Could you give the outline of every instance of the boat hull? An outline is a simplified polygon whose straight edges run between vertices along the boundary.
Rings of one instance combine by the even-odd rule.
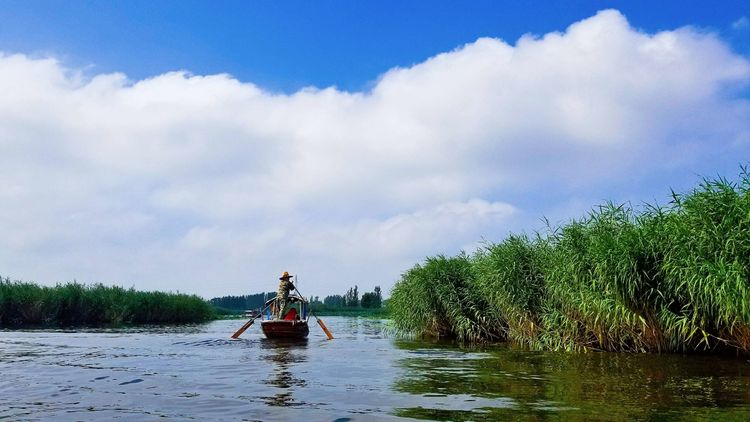
[[[270,320],[270,321],[261,321],[261,327],[264,334],[268,339],[279,338],[306,338],[309,333],[308,320]]]

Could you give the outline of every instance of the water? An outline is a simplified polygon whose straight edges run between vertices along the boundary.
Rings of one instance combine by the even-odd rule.
[[[267,341],[255,325],[236,342],[227,338],[243,321],[216,321],[208,325],[114,330],[52,331],[0,331],[0,420],[150,420],[164,417],[176,420],[370,420],[402,418],[449,420],[684,420],[750,420],[750,364],[746,359],[722,357],[638,355],[598,353],[577,354],[519,351],[501,346],[481,349],[462,349],[450,344],[398,340],[383,334],[384,322],[366,319],[327,317],[323,319],[337,338],[328,342],[317,325],[311,327],[310,339],[300,342]]]

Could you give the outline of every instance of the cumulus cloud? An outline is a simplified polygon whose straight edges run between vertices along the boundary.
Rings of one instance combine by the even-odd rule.
[[[54,60],[17,54],[0,56],[0,234],[4,242],[0,272],[46,283],[71,279],[124,283],[142,288],[190,291],[208,296],[268,290],[279,271],[299,272],[310,283],[305,294],[339,293],[350,285],[389,287],[403,271],[427,254],[457,252],[483,238],[501,238],[508,230],[522,228],[555,205],[561,191],[571,195],[622,183],[635,174],[648,175],[709,160],[733,159],[748,151],[750,104],[741,96],[750,79],[750,64],[713,34],[686,28],[650,34],[635,30],[618,11],[608,10],[570,26],[565,32],[524,36],[513,45],[497,39],[483,38],[410,67],[387,70],[366,93],[309,87],[289,95],[272,93],[224,74],[203,76],[177,71],[134,82],[121,74],[88,75]]]

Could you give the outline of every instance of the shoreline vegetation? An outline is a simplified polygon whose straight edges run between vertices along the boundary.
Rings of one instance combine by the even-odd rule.
[[[704,352],[748,354],[750,346],[750,176],[743,166],[739,180],[705,179],[696,187],[685,194],[672,193],[672,202],[664,207],[647,204],[637,208],[609,203],[595,208],[585,217],[531,236],[512,234],[499,243],[487,244],[474,253],[448,257],[441,255],[431,257],[407,271],[393,288],[390,301],[391,316],[397,331],[414,335],[453,338],[465,342],[505,341],[535,350],[650,352]]]
[[[372,292],[365,292],[360,299],[359,287],[355,285],[342,295],[335,294],[327,296],[322,300],[317,296],[309,297],[310,309],[318,316],[340,316],[374,318],[389,318],[389,311],[387,305],[388,300],[383,300],[380,287],[376,285]],[[267,292],[236,296],[230,296],[216,297],[208,300],[214,307],[219,318],[226,319],[242,319],[246,310],[260,311],[267,300],[276,297],[276,292]]]
[[[199,323],[220,319],[246,319],[245,310],[252,309],[260,310],[266,299],[275,296],[275,292],[259,293],[241,296],[227,296],[207,301],[196,295],[151,291],[147,292],[115,286],[110,287],[99,284],[87,285],[73,282],[52,287],[38,285],[32,282],[12,281],[8,278],[0,277],[0,328],[41,328],[119,326],[155,324],[174,324]],[[377,304],[362,302],[358,299],[347,306],[329,306],[318,300],[312,302],[313,310],[319,316],[339,316],[377,318],[388,318],[388,309],[381,305],[378,287]]]
[[[318,316],[332,316],[355,317],[386,319],[390,318],[390,314],[387,308],[383,307],[375,309],[361,308],[331,308],[313,309],[314,314]],[[243,311],[222,308],[217,310],[217,319],[247,319]]]
[[[85,285],[74,282],[52,287],[40,286],[29,282],[11,281],[7,278],[0,278],[0,328],[96,326],[112,326],[146,324],[168,324],[199,323],[215,319],[216,312],[213,306],[198,296],[175,293],[137,291],[133,288],[127,289],[117,286],[110,287],[99,284]]]
[[[376,318],[388,319],[390,315],[387,307],[373,308],[334,308],[322,307],[320,308],[313,308],[314,313],[319,316],[336,316],[353,317]]]

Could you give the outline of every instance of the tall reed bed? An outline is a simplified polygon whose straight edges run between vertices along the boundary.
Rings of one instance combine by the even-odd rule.
[[[624,205],[606,204],[595,209],[586,216],[532,237],[515,234],[496,244],[489,244],[469,256],[428,258],[426,263],[410,269],[393,289],[390,304],[396,327],[402,331],[423,335],[452,337],[472,341],[505,340],[536,349],[680,352],[702,350],[729,350],[750,351],[750,178],[744,168],[738,180],[706,179],[690,192],[673,195],[673,201],[666,207],[644,206],[637,209]]]
[[[34,326],[70,326],[136,324],[155,324],[203,322],[214,318],[215,314],[212,306],[198,296],[172,293],[138,291],[115,286],[107,287],[100,284],[88,285],[73,283],[51,287],[40,286],[32,283],[15,281],[0,278],[0,326],[5,327]]]
[[[399,329],[406,332],[417,332],[428,335],[443,337],[449,336],[468,341],[477,341],[500,338],[503,332],[497,329],[496,314],[482,295],[475,289],[470,259],[465,254],[450,258],[439,256],[430,258],[422,265],[417,265],[407,272],[397,286],[393,289],[389,303],[389,309]]]

